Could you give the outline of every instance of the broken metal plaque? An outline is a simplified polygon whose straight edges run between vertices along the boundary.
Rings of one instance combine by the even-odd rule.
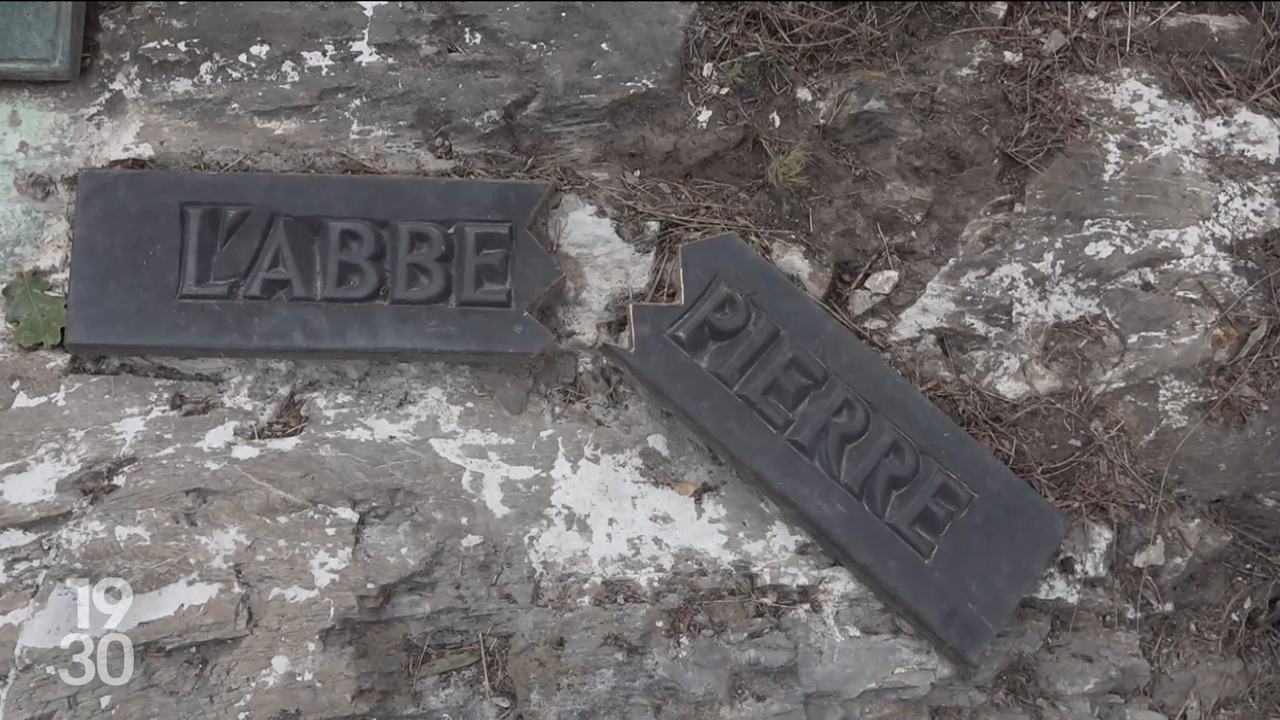
[[[79,76],[84,29],[85,2],[2,2],[0,6],[0,80],[49,81],[71,80]]]
[[[141,171],[90,171],[80,176],[71,263],[66,346],[81,354],[159,354],[181,356],[287,356],[407,359],[437,356],[517,356],[538,353],[553,341],[553,335],[528,312],[562,275],[527,227],[551,189],[550,183],[373,176],[290,175],[250,173],[206,174]]]
[[[631,349],[609,348],[628,373],[797,519],[831,553],[954,659],[972,666],[1048,562],[1065,534],[1065,520],[1053,506],[1012,473],[790,281],[733,234],[685,245],[681,250],[682,299],[671,305],[633,304],[630,309]]]

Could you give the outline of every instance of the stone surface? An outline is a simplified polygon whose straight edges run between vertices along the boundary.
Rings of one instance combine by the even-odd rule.
[[[1018,617],[994,638],[978,667],[970,679],[973,684],[982,687],[989,686],[1001,672],[1017,661],[1033,657],[1045,643],[1050,631],[1050,623],[1047,617],[1029,613],[1022,617]]]
[[[1256,25],[1243,16],[1231,14],[1172,13],[1162,19],[1154,30],[1156,48],[1160,50],[1181,52],[1190,54],[1205,53],[1220,59],[1236,62],[1246,62],[1259,51],[1264,32]]]
[[[1234,537],[1229,533],[1205,519],[1176,515],[1170,519],[1171,530],[1167,561],[1155,577],[1163,591],[1177,605],[1196,605],[1211,604],[1225,592],[1225,581],[1228,570],[1219,562]]]
[[[1062,699],[1083,696],[1096,696],[1112,693],[1124,695],[1138,691],[1152,679],[1149,662],[1142,655],[1139,636],[1134,632],[1096,627],[1072,635],[1064,645],[1048,648],[1039,655],[1035,669],[1036,680],[1043,689]]]
[[[575,195],[567,194],[560,198],[549,214],[548,226],[554,249],[563,258],[567,289],[554,309],[566,324],[567,336],[563,338],[570,346],[595,347],[605,335],[603,326],[614,317],[612,311],[623,303],[642,296],[648,287],[653,269],[652,255],[642,253],[620,237],[613,223],[600,208]]]
[[[102,362],[0,346],[0,599],[0,706],[6,720],[152,716],[248,720],[414,718],[863,718],[988,717],[1082,720],[1123,704],[1123,697],[1048,699],[1027,658],[1053,616],[1053,646],[1095,630],[1094,614],[1150,629],[1107,575],[1124,570],[1150,533],[1114,543],[1082,527],[1045,574],[1057,599],[1028,599],[978,669],[1005,668],[990,687],[974,687],[805,535],[663,415],[637,399],[593,347],[619,328],[623,304],[672,274],[649,254],[656,242],[682,239],[682,221],[636,218],[643,195],[596,193],[628,173],[638,193],[695,190],[707,179],[746,191],[711,219],[750,220],[761,230],[761,251],[814,296],[851,279],[886,250],[902,275],[892,295],[857,322],[868,330],[953,296],[927,290],[942,263],[980,251],[956,241],[979,218],[1023,218],[985,249],[1003,278],[1020,273],[1037,292],[1057,286],[1116,301],[1121,321],[1083,351],[1121,369],[1103,404],[1121,411],[1148,464],[1173,460],[1165,499],[1253,492],[1265,528],[1280,505],[1268,452],[1280,402],[1240,424],[1206,422],[1173,454],[1209,398],[1203,358],[1217,362],[1211,293],[1258,279],[1248,266],[1229,268],[1234,242],[1274,229],[1274,123],[1230,104],[1209,118],[1179,100],[1178,80],[1129,71],[1082,79],[1074,89],[1092,134],[1024,197],[1002,151],[1003,96],[986,72],[1038,59],[992,50],[991,32],[950,35],[931,45],[907,26],[895,66],[795,80],[782,96],[751,86],[704,103],[712,121],[701,131],[699,85],[680,79],[689,4],[102,3],[83,77],[73,83],[0,85],[0,267],[45,268],[64,291],[78,172],[118,164],[213,171],[456,175],[555,174],[563,162],[584,178],[545,236],[565,274],[565,297],[547,322],[557,332],[557,352],[520,372],[481,366],[118,358]],[[974,276],[970,296],[1002,295],[992,317],[1017,330],[1048,314],[1046,337],[954,333],[939,379],[927,378],[937,335],[956,331],[953,319],[907,342],[876,334],[932,383],[969,371],[988,386],[1023,367],[981,368],[980,354],[1004,349],[1027,364],[1028,377],[1080,390],[1060,348],[1092,323],[1056,320],[1074,306],[1051,292],[1025,296]],[[68,688],[47,671],[68,668],[70,651],[48,646],[49,619],[75,623],[58,589],[66,578],[104,573],[127,576],[158,617],[137,626],[139,676],[126,688]],[[782,199],[757,178],[764,166],[753,128],[815,150],[814,187]],[[1160,601],[1204,603],[1228,565],[1211,560],[1165,587],[1185,548],[1171,516],[1164,566],[1150,574]],[[1135,696],[1132,705],[1191,720],[1231,714],[1204,703],[1226,658],[1161,657],[1172,682],[1191,664],[1208,683],[1165,708]],[[480,664],[435,677],[411,669],[477,643],[481,632],[490,650],[491,699]],[[1079,271],[1069,250],[1102,238],[1121,277]],[[295,388],[306,423],[296,436],[282,407]],[[1137,8],[1134,43],[1153,39],[1155,15]],[[1068,220],[1044,232],[1024,219],[1056,213]],[[960,296],[959,316],[987,302]],[[1096,662],[1084,670],[1106,678],[1112,666]],[[1131,248],[1148,253],[1125,267]]]
[[[1105,710],[1100,717],[1104,720],[1168,720],[1167,716],[1157,712],[1143,708],[1127,707],[1116,707]]]
[[[490,667],[497,694],[529,717],[620,716],[647,708],[651,717],[674,718],[730,706],[742,682],[760,715],[777,715],[823,697],[838,703],[881,691],[920,696],[953,673],[922,640],[895,631],[891,614],[845,571],[802,547],[804,537],[752,490],[634,396],[609,409],[559,405],[536,393],[523,413],[511,417],[492,394],[507,374],[481,366],[169,360],[127,366],[180,379],[64,373],[51,352],[40,355],[58,377],[52,387],[0,356],[20,389],[13,407],[0,413],[0,638],[0,683],[6,720],[44,717],[51,703],[76,703],[59,718],[96,717],[107,694],[118,716],[269,718],[295,710],[310,718],[439,716],[491,718],[479,666],[436,677],[406,674],[405,662],[440,656],[483,633],[504,659]],[[61,588],[68,577],[122,577],[132,584],[139,613],[124,624],[140,653],[128,692],[98,684],[76,689],[44,670],[71,667],[58,629],[75,625],[75,599]],[[281,407],[298,390],[306,423],[295,433],[273,431]],[[706,483],[717,489],[698,500],[676,491],[672,481]]]
[[[628,371],[790,512],[840,561],[866,579],[918,627],[961,661],[974,663],[1055,550],[1066,529],[1059,513],[961,430],[735,235],[726,235],[681,247],[682,305],[632,305],[629,349],[612,353]]]
[[[526,227],[550,191],[547,183],[253,174],[209,175],[120,171],[83,173],[80,180],[68,310],[67,348],[91,355],[156,353],[174,356],[276,356],[397,358],[537,354],[551,342],[552,334],[529,315],[529,311],[560,278],[558,268]]]
[[[1176,715],[1189,703],[1194,705],[1204,717],[1213,717],[1214,708],[1220,703],[1237,698],[1245,691],[1250,682],[1250,674],[1243,661],[1238,657],[1225,657],[1199,653],[1187,658],[1176,669],[1158,674],[1154,681],[1151,696],[1158,706],[1170,715]]]
[[[8,2],[0,5],[0,80],[43,81],[58,81],[75,79],[79,75],[84,32],[85,2]]]
[[[1280,403],[1274,402],[1241,425],[1202,423],[1188,436],[1214,392],[1203,379],[1214,355],[1220,305],[1232,304],[1249,286],[1232,244],[1280,227],[1273,163],[1280,158],[1280,125],[1246,108],[1232,106],[1224,117],[1204,118],[1191,104],[1167,96],[1157,81],[1135,70],[1103,78],[1083,78],[1072,85],[1080,101],[1099,125],[1091,140],[1069,148],[1028,183],[1025,202],[972,218],[962,233],[959,252],[941,269],[893,327],[892,339],[912,347],[913,357],[943,374],[966,374],[991,391],[1012,399],[1084,388],[1106,394],[1140,444],[1143,457],[1159,468],[1172,456],[1168,480],[1203,498],[1262,489],[1280,477],[1274,464],[1258,460],[1275,454]],[[946,335],[959,350],[944,358],[935,338]]]

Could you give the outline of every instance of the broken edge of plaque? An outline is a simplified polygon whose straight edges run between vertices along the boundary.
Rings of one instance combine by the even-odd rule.
[[[934,643],[938,650],[966,671],[972,670],[1018,604],[1038,579],[1058,549],[1066,533],[1066,520],[1056,508],[1000,462],[987,450],[871,351],[864,346],[822,308],[813,303],[811,299],[735,234],[730,233],[694,242],[681,247],[678,252],[676,300],[668,303],[631,303],[628,307],[628,328],[617,344],[604,346],[605,353],[615,360],[636,387],[652,400],[669,410],[700,439],[706,443],[742,476],[751,479],[764,495],[784,510],[850,572],[896,610],[904,615],[911,624]],[[1005,551],[1003,558],[1016,568],[1002,568],[1004,593],[983,598],[978,596],[989,589],[981,577],[965,576],[961,569],[938,568],[936,546],[930,555],[924,557],[925,564],[939,573],[934,583],[919,575],[905,581],[886,580],[876,576],[874,565],[879,564],[881,570],[894,565],[892,561],[887,565],[873,556],[880,548],[864,550],[861,559],[850,553],[860,546],[848,542],[857,532],[845,536],[842,542],[826,535],[821,527],[824,523],[816,520],[792,497],[781,495],[779,488],[785,481],[773,481],[763,476],[762,472],[728,447],[732,432],[721,438],[694,418],[694,413],[705,413],[715,402],[707,396],[699,398],[695,384],[682,389],[690,392],[670,393],[662,391],[661,383],[676,374],[670,366],[646,373],[639,356],[645,353],[662,354],[656,346],[664,342],[675,348],[677,344],[668,337],[675,327],[703,299],[697,293],[706,295],[727,282],[720,277],[733,275],[733,269],[724,270],[733,263],[735,254],[742,259],[742,265],[755,265],[747,274],[763,274],[762,267],[775,276],[781,293],[789,296],[784,303],[794,310],[807,305],[811,311],[820,312],[826,321],[837,327],[842,341],[826,335],[823,341],[851,343],[859,348],[858,358],[842,358],[851,363],[859,360],[877,363],[882,370],[894,378],[886,384],[899,384],[909,390],[962,436],[962,442],[951,438],[946,441],[952,450],[957,447],[974,456],[962,463],[969,474],[953,467],[958,461],[951,457],[945,466],[920,450],[918,440],[897,426],[902,418],[886,419],[885,406],[877,407],[863,397],[861,401],[868,409],[873,427],[877,415],[907,441],[923,459],[928,460],[939,475],[944,475],[953,481],[960,475],[968,476],[974,468],[997,469],[1005,474],[1005,479],[980,478],[981,489],[991,497],[981,513],[972,513],[966,527],[966,540],[994,550],[1000,546],[1027,541],[1015,551]],[[1026,534],[1027,538],[1011,537],[989,537],[985,526],[975,532],[972,528],[984,518],[990,520],[992,502],[1001,510],[1026,510],[1030,520],[1019,524],[1016,517],[1010,526]],[[828,378],[812,387],[829,388],[833,379],[845,385],[851,394],[858,396],[860,391],[853,388],[848,371],[828,360],[832,351],[828,346],[817,359],[819,364],[827,364]],[[710,266],[707,256],[713,250],[718,250],[715,261],[725,260],[713,270],[707,269],[699,274],[712,276],[705,283],[705,287],[689,288],[687,282],[694,261],[689,256],[694,253],[703,255],[702,264]],[[979,499],[979,495],[962,482],[952,482],[964,492],[958,496],[951,490],[949,498],[957,498],[956,507],[946,508],[953,512],[951,523],[969,512]],[[701,368],[705,376],[697,381],[728,393],[728,397],[742,405],[745,413],[752,414],[741,397],[735,394],[736,387],[723,384],[705,368]],[[948,595],[946,587],[928,587],[932,585],[945,586],[949,583],[970,586],[971,593],[953,600],[940,599],[938,594],[930,595],[927,591]],[[955,631],[938,622],[939,618],[951,619],[958,612],[962,614],[973,613],[964,631]],[[774,430],[763,416],[754,416],[768,432],[779,440],[780,447],[796,448],[787,445],[791,434]],[[889,524],[887,515],[878,518],[870,512],[863,497],[851,494],[855,504],[867,512],[861,520]],[[954,606],[930,613],[932,622],[922,616],[919,609],[931,602],[937,608],[951,602]],[[851,492],[844,484],[827,473],[822,479],[844,492]],[[644,340],[637,335],[647,317],[654,334]],[[797,405],[794,410],[797,421],[808,406],[807,400],[815,390]],[[753,288],[749,291],[738,291],[750,305],[756,305],[752,297],[759,288]],[[763,316],[777,325],[784,336],[788,329],[766,312]],[[914,600],[903,589],[913,584],[920,593]],[[965,570],[982,564],[983,558],[971,558]],[[800,344],[799,348],[812,357],[820,354],[813,349]],[[1006,479],[1013,482],[1004,488],[990,486],[994,482],[1002,482]],[[751,363],[758,363],[769,351],[761,351]],[[804,459],[820,472],[824,472],[811,458]],[[894,495],[885,503],[886,508],[892,506],[898,496]],[[979,611],[971,599],[976,598],[986,612]],[[1002,489],[1014,498],[1010,500],[1000,498]],[[895,549],[900,558],[908,555],[900,547]],[[945,530],[934,539],[940,544],[945,534]],[[844,448],[860,443],[865,434]],[[738,440],[741,446],[750,445],[750,440]],[[771,349],[774,341],[770,340],[763,347]],[[745,379],[750,372],[748,368],[739,378]],[[938,484],[945,489],[948,484],[945,480]],[[828,508],[822,508],[818,514],[828,513]],[[795,487],[800,490],[802,484],[797,481]],[[661,374],[664,370],[670,373],[665,377]],[[796,452],[796,457],[804,457],[802,453]],[[913,479],[907,487],[916,484]],[[651,345],[646,351],[644,343]]]
[[[0,81],[9,80],[40,82],[72,81],[79,76],[85,26],[86,3],[82,1],[70,2],[9,2],[0,9],[0,18],[9,17],[8,28],[0,28]],[[17,18],[18,11],[28,13],[25,18]]]

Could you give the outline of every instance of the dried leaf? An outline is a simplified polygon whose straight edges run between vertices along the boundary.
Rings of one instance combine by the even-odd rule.
[[[1244,345],[1236,355],[1232,362],[1245,357],[1257,346],[1268,333],[1270,329],[1270,319],[1263,319],[1258,324],[1250,333]]]
[[[1232,326],[1226,326],[1218,330],[1214,335],[1213,341],[1216,348],[1220,350],[1226,349],[1233,345],[1238,340],[1239,334],[1237,330]]]
[[[458,670],[467,667],[480,661],[481,655],[474,653],[462,653],[439,658],[423,666],[421,672],[426,675],[438,675]]]

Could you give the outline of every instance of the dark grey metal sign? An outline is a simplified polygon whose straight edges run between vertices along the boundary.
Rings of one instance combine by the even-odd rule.
[[[796,517],[833,555],[875,589],[955,659],[973,664],[1053,555],[1066,530],[1062,514],[1018,478],[736,236],[726,235],[685,246],[681,251],[682,297],[678,305],[631,305],[631,350],[611,349],[626,370]]]
[[[529,316],[528,309],[562,277],[552,260],[526,227],[551,189],[548,183],[387,177],[257,174],[200,174],[136,171],[92,171],[81,175],[72,254],[67,347],[80,353],[242,356],[383,357],[525,355],[539,352],[553,340],[551,333]]]

